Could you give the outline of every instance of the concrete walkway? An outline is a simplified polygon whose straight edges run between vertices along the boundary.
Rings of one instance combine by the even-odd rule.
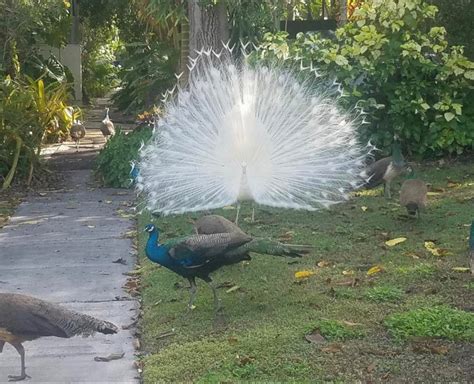
[[[63,148],[55,151],[55,162],[65,177],[64,189],[34,194],[18,207],[9,224],[0,231],[0,292],[13,292],[27,294],[62,304],[69,308],[115,323],[119,328],[132,324],[137,314],[139,304],[122,289],[127,280],[125,273],[134,268],[135,259],[131,240],[123,235],[134,228],[130,216],[125,214],[132,198],[131,193],[123,190],[101,189],[95,187],[91,179],[91,170],[81,164],[90,160],[100,146],[93,142],[85,143],[76,157],[73,143],[63,144]],[[93,338],[76,337],[71,339],[45,338],[25,343],[27,373],[32,377],[27,382],[58,382],[65,383],[82,382],[139,383],[139,376],[134,364],[134,341],[133,330],[121,330],[115,335],[96,334]],[[7,343],[0,357],[0,382],[6,382],[8,374],[20,374],[20,359],[16,351]],[[125,353],[123,358],[107,362],[95,362],[94,357]],[[100,137],[97,132],[87,131],[89,137]],[[80,160],[84,153],[88,154],[88,158]],[[63,170],[69,167],[76,170]]]

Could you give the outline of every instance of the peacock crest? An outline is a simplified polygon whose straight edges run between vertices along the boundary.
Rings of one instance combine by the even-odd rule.
[[[318,86],[318,78],[310,71],[303,81],[300,74],[279,65],[250,64],[246,57],[235,59],[232,55],[232,48],[225,46],[221,52],[201,51],[191,62],[188,86],[177,91],[176,97],[167,97],[165,104],[165,115],[158,121],[151,141],[141,149],[139,163],[140,175],[137,179],[137,188],[145,193],[148,209],[165,215],[218,208],[244,200],[252,200],[259,204],[276,207],[315,210],[347,199],[347,194],[363,182],[359,175],[363,169],[365,160],[372,147],[358,143],[357,125],[349,115],[341,111],[336,100]]]

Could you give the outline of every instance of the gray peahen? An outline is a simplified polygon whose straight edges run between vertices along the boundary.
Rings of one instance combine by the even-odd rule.
[[[216,289],[213,285],[210,273],[226,265],[232,265],[244,260],[250,260],[249,252],[260,248],[259,253],[270,253],[270,247],[276,243],[263,239],[254,239],[246,234],[232,223],[223,218],[222,224],[219,228],[219,223],[214,227],[203,228],[204,221],[197,223],[196,229],[204,231],[212,231],[216,229],[217,233],[201,234],[172,239],[162,244],[158,244],[160,230],[152,224],[148,224],[145,229],[150,235],[145,249],[147,257],[152,261],[165,267],[188,280],[190,284],[190,297],[188,308],[192,309],[197,291],[195,279],[199,278],[206,282],[212,289],[214,297],[214,304],[216,312],[221,309],[220,302],[217,295]],[[302,252],[295,249],[286,252],[279,249],[275,254],[293,257],[300,257]],[[245,244],[253,244],[252,248],[247,248]],[[262,252],[264,247],[269,252]],[[228,232],[223,232],[224,228]]]
[[[384,196],[389,199],[391,198],[391,194],[390,187],[391,181],[407,170],[407,164],[402,154],[400,144],[396,136],[392,145],[392,156],[383,158],[371,164],[361,173],[361,177],[368,180],[365,184],[365,188],[372,189],[383,183],[384,183]]]
[[[70,131],[70,135],[73,140],[76,144],[76,153],[78,150],[78,148],[80,140],[85,137],[86,133],[86,130],[84,126],[81,121],[77,120],[75,120],[71,127]]]
[[[98,332],[105,334],[116,334],[119,328],[110,322],[99,320],[90,316],[69,310],[61,306],[29,296],[9,293],[0,293],[0,352],[2,352],[5,343],[11,344],[21,356],[21,374],[17,376],[9,376],[10,381],[18,381],[27,378],[25,363],[25,351],[22,343],[42,337],[52,336],[66,338],[78,335],[88,336]]]
[[[427,204],[427,194],[428,190],[425,182],[419,179],[414,178],[414,174],[412,174],[411,178],[409,178],[403,182],[400,192],[400,205],[406,207],[409,216],[420,218],[420,211],[425,209]]]
[[[105,116],[102,122],[100,129],[106,140],[111,136],[115,135],[115,130],[114,125],[112,121],[109,117],[109,108],[105,108]]]

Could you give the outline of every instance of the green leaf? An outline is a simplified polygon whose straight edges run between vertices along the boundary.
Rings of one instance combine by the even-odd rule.
[[[470,70],[464,73],[464,77],[470,80],[474,80],[474,71]]]
[[[444,115],[445,118],[447,122],[451,121],[455,116],[452,112],[446,112]]]

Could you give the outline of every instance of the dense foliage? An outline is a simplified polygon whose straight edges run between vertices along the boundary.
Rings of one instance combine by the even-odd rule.
[[[175,76],[177,64],[177,51],[171,47],[167,43],[154,42],[150,43],[132,43],[127,45],[125,53],[123,55],[122,68],[120,75],[122,82],[122,88],[115,93],[113,97],[113,101],[118,108],[127,112],[136,112],[144,109],[158,102],[159,97],[176,81]]]
[[[0,175],[3,179],[2,189],[8,188],[17,172],[27,176],[28,183],[32,180],[34,168],[39,164],[39,157],[42,144],[46,141],[66,135],[74,119],[78,117],[78,112],[69,110],[65,102],[67,98],[68,88],[66,83],[53,82],[48,85],[42,80],[34,80],[25,76],[12,79],[8,76],[1,80],[0,85]]]
[[[263,45],[262,57],[301,58],[307,66],[311,61],[323,75],[336,78],[343,84],[347,97],[345,101],[349,104],[363,106],[370,123],[363,133],[375,141],[380,146],[387,146],[395,133],[402,137],[408,152],[420,155],[437,155],[445,153],[461,153],[474,147],[474,106],[470,101],[473,97],[474,63],[464,57],[462,47],[448,47],[445,28],[432,26],[437,9],[419,0],[392,1],[369,0],[354,12],[354,20],[338,30],[332,39],[324,38],[317,34],[300,34],[295,41],[289,41],[283,33],[267,35]]]
[[[19,1],[7,0],[0,0],[0,71],[0,178],[3,189],[9,188],[16,175],[25,176],[29,185],[39,162],[42,143],[49,141],[55,141],[66,136],[74,118],[79,117],[79,111],[66,107],[71,91],[69,83],[72,79],[70,72],[54,57],[42,57],[38,51],[41,44],[59,47],[65,44],[71,27],[70,3],[68,1],[58,2],[54,0],[23,0]]]
[[[137,160],[138,155],[138,151],[141,145],[149,140],[152,134],[152,129],[148,126],[144,126],[135,129],[133,132],[127,133],[119,129],[114,136],[110,138],[106,145],[101,151],[98,156],[95,165],[96,169],[96,173],[102,181],[104,185],[112,187],[123,188],[127,188],[131,187],[132,183],[130,174],[131,170],[131,162]]]
[[[451,45],[461,45],[465,47],[465,54],[470,60],[474,60],[474,1],[472,0],[453,1],[449,0],[427,0],[431,3],[437,6],[439,10],[437,17],[438,23],[446,28],[448,34],[447,36],[448,40]]]

